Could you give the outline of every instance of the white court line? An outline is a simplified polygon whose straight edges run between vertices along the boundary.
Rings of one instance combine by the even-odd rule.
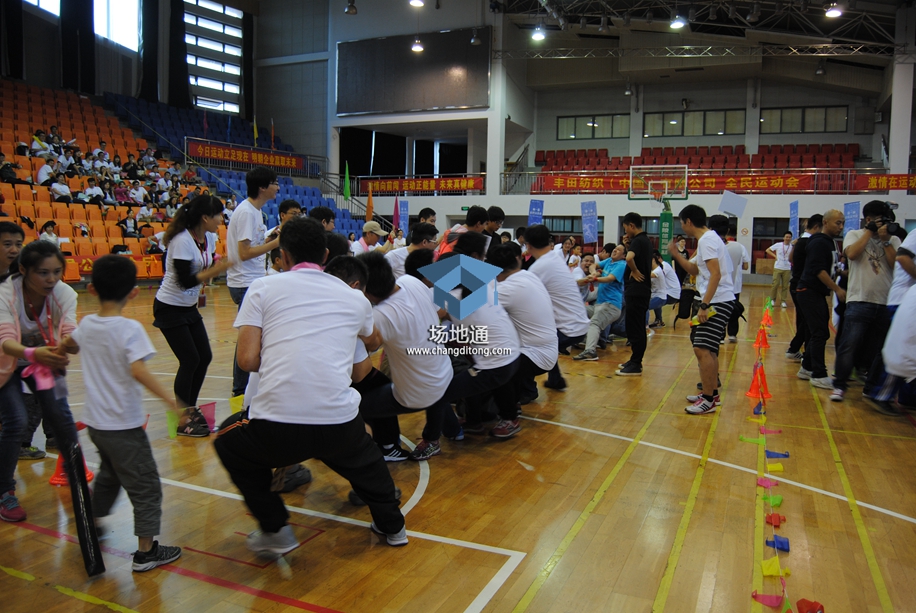
[[[231,380],[234,378],[230,376],[221,376],[207,374],[206,379],[222,379]],[[176,376],[176,373],[151,372],[151,374],[162,376],[167,376],[172,377]],[[84,371],[77,369],[68,369],[68,372],[77,372],[81,373]]]
[[[420,468],[420,474],[418,482],[414,492],[407,502],[402,505],[401,510],[402,514],[406,517],[409,512],[419,503],[425,493],[429,483],[430,472],[428,460],[419,462]],[[401,435],[401,439],[412,451],[416,446],[405,436]]]
[[[633,438],[627,437],[586,428],[538,418],[523,416],[519,418],[536,422],[584,432],[625,441],[632,442]],[[845,495],[834,493],[805,484],[787,479],[779,475],[772,475],[767,472],[766,476],[785,484],[791,485],[843,501],[849,500]],[[857,500],[858,506],[867,508],[911,523],[916,525],[916,519],[890,510]],[[700,460],[700,455],[640,440],[639,444],[672,453]],[[752,474],[757,474],[757,470],[708,457],[708,462]]]

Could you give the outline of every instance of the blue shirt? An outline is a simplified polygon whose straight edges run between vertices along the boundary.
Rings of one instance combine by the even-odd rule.
[[[599,276],[604,277],[611,275],[615,276],[615,281],[608,283],[598,283],[597,303],[610,303],[622,309],[623,294],[624,286],[623,279],[626,269],[626,261],[622,260],[615,262],[609,258],[601,262],[600,268],[602,271]]]

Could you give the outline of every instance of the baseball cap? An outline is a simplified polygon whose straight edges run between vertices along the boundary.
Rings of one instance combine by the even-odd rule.
[[[363,234],[372,233],[383,237],[389,234],[383,230],[378,222],[373,221],[369,221],[364,224],[363,229]]]

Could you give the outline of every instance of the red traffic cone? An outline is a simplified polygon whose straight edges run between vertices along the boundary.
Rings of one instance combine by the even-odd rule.
[[[60,487],[69,485],[68,479],[63,468],[63,454],[59,454],[58,456],[54,475],[50,478],[49,483],[52,485]],[[89,470],[86,464],[85,469],[87,483],[92,481],[95,475]]]
[[[755,348],[770,348],[768,341],[766,328],[762,325],[758,332],[754,345]]]
[[[766,326],[771,326],[773,325],[773,321],[769,310],[768,310],[764,312],[763,324]]]
[[[764,368],[762,363],[755,364],[752,383],[749,390],[746,394],[746,396],[751,398],[766,399],[772,398],[772,395],[768,391]]]

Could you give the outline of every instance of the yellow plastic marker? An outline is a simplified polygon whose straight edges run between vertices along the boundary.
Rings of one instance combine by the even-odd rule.
[[[178,414],[170,410],[166,412],[168,432],[169,438],[176,439],[177,435],[179,419]]]
[[[780,566],[778,556],[770,559],[761,561],[761,565],[764,576],[790,576],[791,572],[788,568],[781,568]]]
[[[767,465],[767,469],[768,473],[780,472],[784,472],[784,466],[780,463],[771,463]]]

